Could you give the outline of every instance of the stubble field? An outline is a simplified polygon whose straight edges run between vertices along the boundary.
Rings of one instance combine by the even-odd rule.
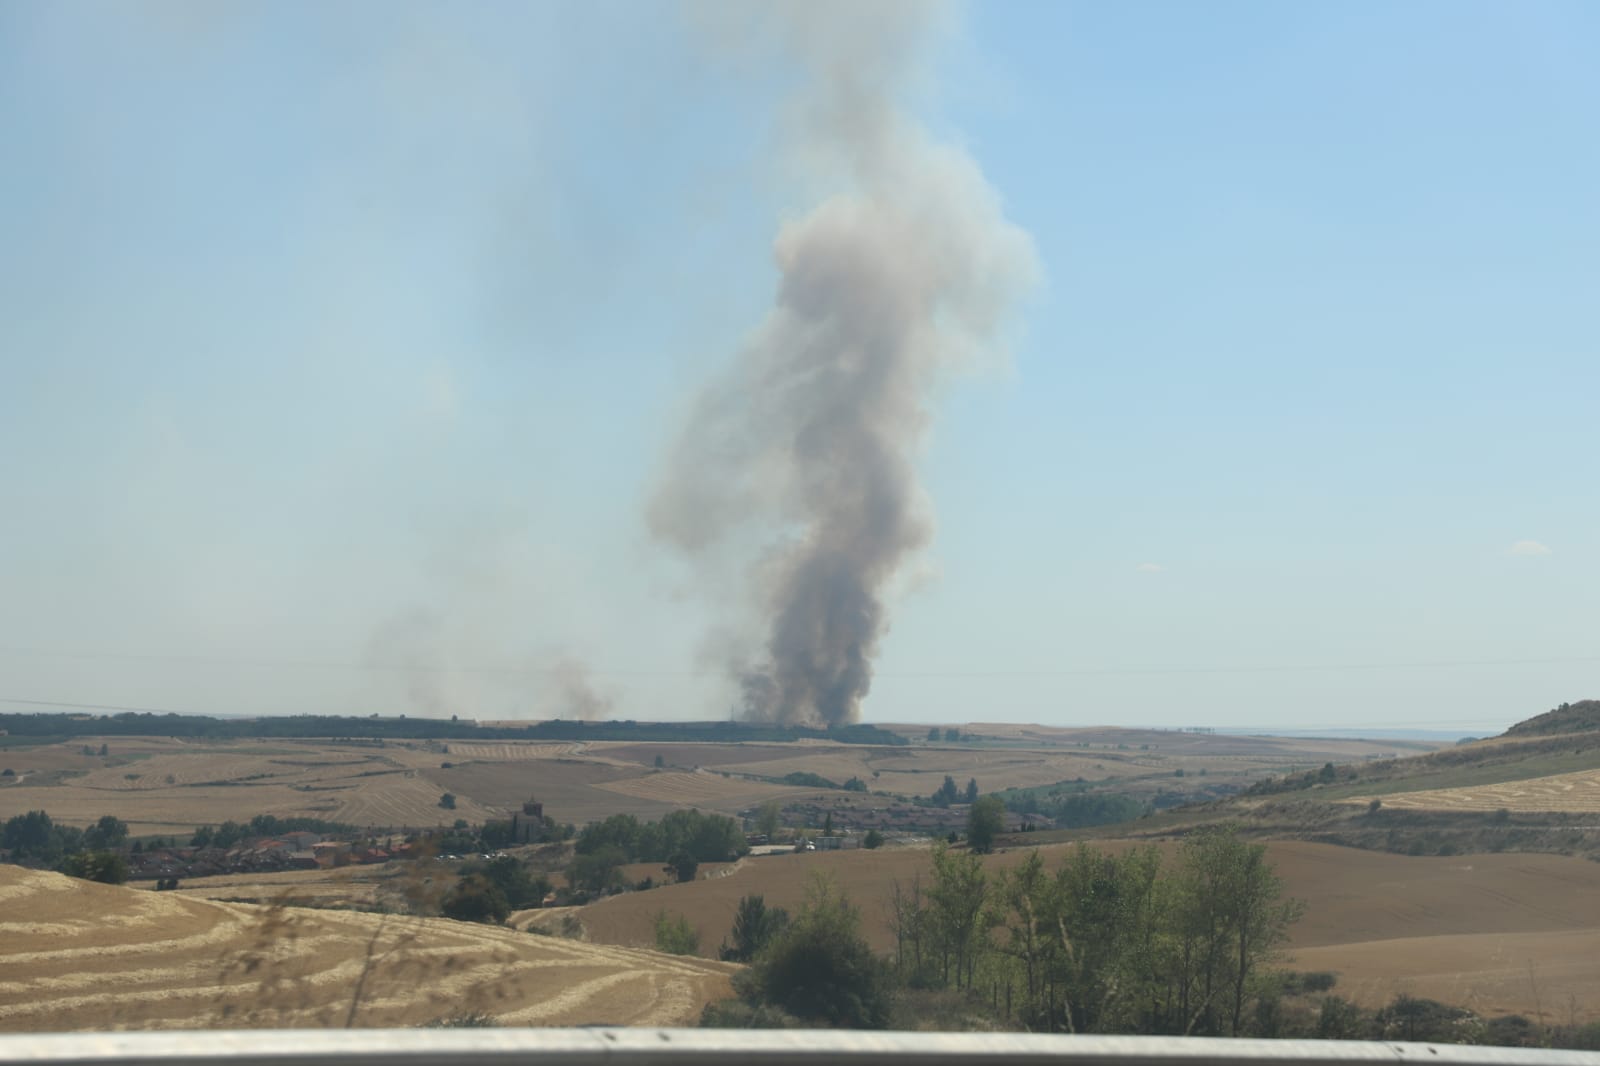
[[[159,737],[82,738],[58,744],[0,746],[0,804],[0,819],[39,808],[65,824],[86,825],[109,813],[127,821],[136,835],[187,834],[197,825],[246,820],[258,814],[312,817],[364,827],[422,827],[502,817],[534,798],[558,821],[580,825],[620,812],[652,819],[685,806],[734,815],[771,800],[879,807],[898,799],[931,795],[948,775],[962,785],[974,778],[985,792],[1069,782],[1145,795],[1171,788],[1179,771],[1213,786],[1243,785],[1270,774],[1332,758],[1360,758],[1385,753],[1386,745],[1364,742],[1227,736],[1169,731],[995,729],[989,739],[949,744],[918,739],[907,745],[850,745],[818,740],[791,743],[557,742],[389,740],[345,743],[323,740],[218,741]],[[788,784],[781,779],[795,773],[816,775],[840,786],[854,776],[880,796]],[[456,797],[453,811],[439,806],[446,792]]]
[[[408,1026],[470,1011],[488,1014],[504,1025],[691,1025],[706,1002],[728,995],[729,964],[530,935],[506,928],[450,921],[221,903],[79,881],[55,874],[0,865],[0,1031],[129,1028]]]
[[[1383,797],[1383,804],[1389,808],[1406,810],[1543,812],[1566,813],[1600,812],[1600,768],[1476,786],[1426,790],[1390,794]],[[1350,803],[1367,802],[1361,799],[1351,799]]]

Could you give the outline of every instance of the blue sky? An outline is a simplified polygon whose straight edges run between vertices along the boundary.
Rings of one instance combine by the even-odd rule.
[[[0,698],[217,712],[454,712],[492,718],[561,713],[555,664],[577,661],[627,718],[718,717],[729,694],[697,652],[715,610],[646,532],[642,512],[667,444],[696,386],[728,361],[771,306],[775,228],[814,202],[775,149],[793,72],[720,54],[696,18],[670,4],[202,5],[172,4],[0,6],[0,689]],[[941,387],[920,470],[939,525],[935,542],[898,581],[867,720],[1310,727],[1414,725],[1477,733],[1599,691],[1600,510],[1592,406],[1600,389],[1599,73],[1590,60],[1600,13],[1589,4],[1012,3],[959,7],[907,103],[937,136],[966,147],[1037,248],[1044,279],[1025,304],[1006,361]]]

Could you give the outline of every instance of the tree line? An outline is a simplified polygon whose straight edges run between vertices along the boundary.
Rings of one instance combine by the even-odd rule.
[[[1266,861],[1264,845],[1246,843],[1233,829],[1206,829],[1186,839],[1170,869],[1153,846],[1116,853],[1080,844],[1052,873],[1035,851],[1016,868],[990,873],[975,855],[936,848],[930,882],[893,886],[890,907],[897,973],[911,985],[976,990],[987,987],[996,1005],[1029,1029],[1040,1031],[1238,1035],[1258,986],[1262,967],[1300,912],[1300,904],[1283,898],[1281,882]]]
[[[128,879],[128,866],[121,852],[128,839],[128,825],[113,815],[106,815],[86,829],[55,823],[43,809],[14,816],[6,821],[0,831],[0,845],[14,862],[38,864],[74,876],[119,885]]]
[[[0,730],[14,738],[46,739],[104,736],[158,736],[227,739],[264,738],[528,740],[602,740],[728,742],[749,741],[782,742],[804,739],[823,739],[846,744],[907,745],[905,736],[864,723],[815,728],[734,721],[670,722],[547,720],[516,726],[480,726],[471,721],[405,717],[300,715],[269,716],[251,719],[221,719],[202,715],[158,714],[151,712],[125,712],[107,715],[25,713],[0,715]]]
[[[576,890],[598,894],[622,887],[622,865],[638,862],[664,863],[679,881],[694,880],[699,863],[731,861],[750,851],[740,824],[730,817],[691,810],[672,811],[656,822],[642,822],[632,815],[618,814],[587,826],[577,834],[574,858],[567,874],[570,885]]]
[[[1184,841],[1170,866],[1153,846],[1113,852],[1081,844],[1053,871],[1036,850],[1012,870],[989,870],[978,853],[935,845],[929,874],[892,887],[886,910],[896,946],[888,959],[874,959],[861,933],[861,912],[826,881],[813,884],[804,905],[792,919],[752,897],[742,901],[723,956],[752,963],[734,982],[741,1001],[710,1010],[707,1024],[770,1024],[786,1016],[815,1023],[875,1027],[887,1024],[896,989],[910,994],[945,989],[986,1005],[993,1018],[1009,1026],[1045,1032],[1240,1035],[1254,1026],[1258,1004],[1273,988],[1266,967],[1302,909],[1286,897],[1261,845],[1247,843],[1229,828],[1203,830]]]

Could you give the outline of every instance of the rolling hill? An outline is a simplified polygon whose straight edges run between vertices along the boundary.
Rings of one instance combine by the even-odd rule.
[[[728,995],[729,964],[533,935],[503,927],[365,913],[223,903],[81,881],[56,874],[0,864],[0,1031],[246,1027],[408,1026],[470,1012],[486,1014],[507,1025],[692,1025],[705,1003]]]

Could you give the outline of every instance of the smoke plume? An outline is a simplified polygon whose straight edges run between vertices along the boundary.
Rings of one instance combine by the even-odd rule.
[[[551,672],[551,676],[561,717],[584,721],[598,721],[609,717],[613,707],[613,699],[595,689],[585,664],[569,656],[559,660]]]
[[[932,4],[797,4],[760,7],[775,24],[737,29],[765,29],[802,84],[778,156],[829,190],[807,213],[781,225],[772,248],[779,276],[774,306],[725,371],[698,394],[649,509],[654,536],[697,561],[756,547],[733,598],[752,611],[765,646],[743,650],[732,665],[748,718],[793,725],[854,722],[871,685],[874,659],[889,622],[885,594],[893,576],[931,539],[932,518],[914,470],[934,391],[949,374],[995,351],[1012,306],[1034,277],[1034,256],[1028,236],[1004,219],[996,196],[969,155],[930,136],[907,111],[903,100],[943,19]]]

